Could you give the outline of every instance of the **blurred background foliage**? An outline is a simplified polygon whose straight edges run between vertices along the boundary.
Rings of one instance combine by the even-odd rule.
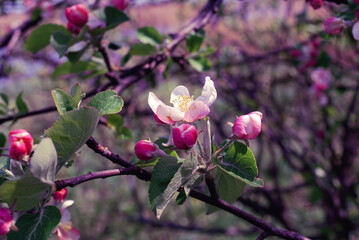
[[[228,0],[223,3],[216,18],[205,29],[205,39],[201,49],[206,62],[204,70],[196,68],[187,61],[192,53],[188,53],[183,42],[174,53],[180,60],[170,66],[167,79],[163,76],[167,65],[162,64],[151,74],[123,91],[124,108],[120,114],[123,118],[125,126],[131,130],[130,134],[116,134],[113,128],[99,125],[95,133],[96,140],[129,161],[134,159],[133,147],[136,142],[149,137],[153,140],[168,134],[167,129],[157,126],[147,102],[148,92],[152,91],[168,104],[171,90],[179,84],[187,86],[195,97],[199,96],[205,76],[209,75],[214,81],[219,97],[211,109],[212,130],[215,134],[214,141],[217,145],[231,135],[231,128],[224,123],[233,122],[237,116],[257,110],[264,114],[262,132],[257,139],[249,142],[258,163],[259,175],[265,182],[265,189],[246,188],[236,205],[272,224],[284,228],[295,230],[314,239],[359,239],[358,220],[359,205],[357,180],[359,173],[358,149],[359,138],[357,93],[359,89],[358,46],[348,29],[338,36],[330,37],[323,32],[323,21],[328,17],[341,11],[346,7],[327,1],[322,9],[314,10],[304,1],[261,0],[241,1]],[[253,239],[258,235],[256,230],[244,221],[221,211],[206,215],[207,208],[204,203],[191,199],[181,206],[176,206],[173,201],[159,222],[150,211],[147,193],[149,184],[130,176],[120,176],[107,179],[88,182],[69,190],[69,199],[74,199],[75,203],[70,209],[74,226],[79,229],[83,239]],[[85,93],[109,80],[102,75],[86,78],[86,74],[72,74],[55,77],[51,76],[55,67],[65,61],[50,46],[34,54],[23,49],[26,37],[22,37],[11,50],[0,48],[0,92],[9,96],[9,110],[16,107],[16,98],[20,92],[30,111],[53,106],[50,90],[60,88],[66,91],[77,81]],[[126,69],[139,63],[144,57],[134,56],[123,67],[120,63],[132,44],[136,42],[136,29],[148,25],[153,26],[163,35],[174,33],[191,20],[206,1],[131,1],[130,6],[126,11],[131,20],[106,34],[103,44],[114,43],[121,45],[119,49],[107,51],[115,70]],[[71,168],[62,169],[57,179],[73,177],[93,171],[105,170],[116,166],[85,148],[80,151]],[[30,17],[31,9],[25,1],[0,1],[0,37]],[[11,129],[24,128],[39,138],[43,133],[59,116],[53,111],[42,115],[5,123],[0,126],[0,132],[6,135]],[[332,76],[329,86],[324,95],[318,96],[313,92],[312,72],[320,67],[329,70]],[[42,22],[65,24],[64,7],[77,1],[67,1],[64,5],[47,14]],[[97,56],[91,49],[84,54],[83,59],[93,59]],[[99,1],[99,6],[106,6],[107,1]],[[299,50],[300,56],[294,54],[294,50]],[[89,6],[95,2],[88,1]]]

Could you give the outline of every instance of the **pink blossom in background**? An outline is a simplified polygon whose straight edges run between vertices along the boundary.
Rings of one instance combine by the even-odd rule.
[[[261,131],[261,122],[263,115],[261,112],[257,111],[248,114],[239,116],[234,123],[233,128],[233,134],[239,138],[242,139],[253,139],[257,137]]]
[[[324,23],[325,30],[327,34],[331,35],[335,35],[340,33],[344,30],[345,26],[345,23],[343,19],[335,17],[329,17]]]
[[[121,11],[122,11],[128,7],[130,0],[112,0],[112,2],[115,8],[116,8]]]
[[[359,40],[359,22],[357,22],[353,25],[352,32],[353,36],[355,40]]]
[[[12,218],[10,210],[7,208],[0,208],[0,236],[6,235],[10,230],[10,226],[11,228],[13,218]]]

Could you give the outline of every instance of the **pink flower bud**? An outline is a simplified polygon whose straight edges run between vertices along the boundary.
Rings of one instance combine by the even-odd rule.
[[[296,59],[300,57],[301,55],[301,51],[299,49],[295,49],[290,52],[290,53],[292,57],[292,58]]]
[[[330,71],[326,69],[320,68],[316,68],[311,74],[311,78],[313,82],[313,86],[316,92],[317,91],[325,91],[329,86],[330,81],[331,83],[332,76]]]
[[[329,17],[324,23],[325,30],[327,34],[331,35],[335,35],[340,33],[344,30],[345,26],[345,23],[343,19],[335,17]]]
[[[142,140],[138,142],[137,142],[134,149],[135,149],[135,153],[139,160],[146,161],[151,160],[159,156],[159,151],[157,146],[152,142],[148,140]]]
[[[359,18],[359,10],[358,8],[355,12],[355,15],[358,20]]]
[[[12,159],[17,160],[22,160],[24,157],[29,155],[32,149],[33,143],[33,139],[30,133],[23,129],[18,129],[10,132],[8,136],[9,138],[9,154]]]
[[[0,208],[0,236],[6,235],[10,230],[10,228],[12,224],[12,218],[10,210],[7,208]]]
[[[188,124],[183,124],[178,127],[173,129],[172,134],[173,142],[176,147],[183,150],[186,150],[190,148],[194,145],[195,145],[197,138],[197,132],[196,128],[192,125]]]
[[[69,32],[76,35],[77,34],[81,31],[81,28],[77,26],[70,22],[67,23],[67,28]]]
[[[310,4],[313,8],[314,9],[318,9],[323,6],[323,0],[311,0]]]
[[[359,0],[353,0],[354,3],[359,6]]]
[[[87,10],[85,6],[81,4],[79,4],[69,7],[67,7],[65,11],[66,19],[67,17],[68,21],[77,26],[81,27],[87,23],[88,19],[88,14]]]
[[[68,192],[66,188],[61,189],[60,191],[56,191],[54,192],[54,196],[53,196],[56,201],[58,202],[62,202],[66,199],[67,195]]]
[[[263,114],[259,111],[255,111],[248,114],[239,116],[234,123],[233,130],[234,135],[241,139],[252,139],[256,138],[259,134],[261,130],[261,122]]]
[[[127,7],[129,4],[129,0],[112,0],[112,2],[115,8],[116,8],[121,11],[122,11],[127,8]]]

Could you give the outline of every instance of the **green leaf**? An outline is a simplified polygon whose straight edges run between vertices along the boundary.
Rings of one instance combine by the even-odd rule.
[[[124,56],[122,57],[121,62],[121,66],[123,66],[129,61],[132,56],[129,52]]]
[[[238,142],[234,142],[230,147],[225,150],[226,154],[225,154],[222,162],[215,158],[216,165],[226,173],[234,177],[235,178],[240,180],[251,186],[256,187],[263,187],[264,184],[262,179],[256,178],[258,174],[258,170],[255,159],[251,151],[247,146],[243,144]]]
[[[9,170],[10,166],[10,159],[9,157],[1,156],[0,157],[0,177],[3,178],[8,179],[12,178],[12,175],[9,174],[7,170]]]
[[[71,37],[61,31],[56,31],[51,35],[50,42],[52,47],[56,50],[60,57],[64,56],[68,48],[69,40],[70,42]]]
[[[7,106],[9,103],[9,101],[7,95],[3,93],[0,93],[0,96],[2,99],[6,104]]]
[[[243,191],[246,184],[242,181],[235,178],[228,174],[220,168],[216,168],[214,171],[214,179],[217,192],[220,198],[229,203],[233,203],[236,201]]]
[[[150,44],[156,46],[157,44],[161,44],[163,40],[163,38],[159,32],[153,27],[149,26],[144,27],[140,28],[137,31],[137,38],[144,44]]]
[[[151,207],[153,211],[156,215],[156,207],[168,185],[181,165],[180,163],[179,165],[177,158],[173,157],[163,157],[161,158],[160,158],[157,164],[153,169],[151,181],[149,191],[149,199]]]
[[[331,62],[331,58],[328,54],[327,52],[322,51],[319,55],[317,60],[318,66],[323,66],[321,67],[328,68],[330,66]]]
[[[186,201],[187,197],[186,193],[183,191],[182,191],[177,195],[176,199],[176,203],[179,205],[181,205]]]
[[[129,128],[125,127],[122,127],[116,130],[116,137],[117,137],[123,140],[131,140],[133,138],[132,133],[132,132]]]
[[[39,179],[33,175],[30,171],[26,171],[25,174],[20,177],[17,177],[7,181],[0,186],[0,200],[7,203],[8,205],[12,205],[16,200],[15,210],[20,211],[26,211],[38,206],[40,202],[43,198],[46,192],[51,192],[52,186],[46,183],[44,183]]]
[[[137,56],[146,56],[151,55],[156,53],[156,47],[153,46],[149,44],[138,43],[134,43],[136,44],[132,45],[129,51],[129,54]]]
[[[104,11],[105,17],[106,26],[113,28],[117,27],[118,25],[123,23],[129,20],[129,19],[126,14],[116,8],[107,6],[109,7],[105,7]]]
[[[77,108],[77,104],[74,98],[64,91],[60,89],[55,89],[51,91],[52,96],[58,111],[60,115],[62,115],[69,111],[70,111]]]
[[[0,148],[4,147],[6,143],[6,139],[7,139],[5,135],[2,133],[0,133]],[[1,154],[3,150],[1,148],[0,150],[0,154]]]
[[[37,147],[32,157],[31,158],[29,170],[32,172],[33,176],[41,180],[41,182],[51,185],[53,185],[55,178],[56,169],[57,163],[57,153],[54,144],[50,138],[43,138]]]
[[[57,207],[53,206],[46,206],[44,209],[40,209],[38,212],[21,215],[16,222],[16,226],[20,229],[16,232],[12,230],[7,236],[7,240],[47,240],[50,236],[52,232],[55,228],[60,222],[61,218],[61,212]]]
[[[99,92],[92,98],[88,104],[88,106],[91,106],[96,108],[100,112],[100,116],[102,116],[108,114],[115,114],[121,111],[124,103],[122,97],[118,96],[116,92],[112,90],[108,90],[108,91]]]
[[[23,92],[22,92],[17,96],[16,101],[16,106],[18,110],[18,114],[19,116],[27,113],[28,112],[28,108],[26,103],[23,101],[22,96]]]
[[[69,62],[65,62],[62,64],[56,67],[52,75],[53,77],[57,77],[63,75],[74,73],[80,73],[86,71],[94,71],[98,70],[99,66],[99,65],[93,62],[85,61],[80,61],[73,63]]]
[[[57,171],[61,168],[80,147],[90,138],[96,127],[99,120],[99,113],[97,109],[90,107],[82,107],[68,112],[61,116],[60,118],[50,129],[46,130],[45,134],[51,138],[55,146],[58,156],[58,160]]]
[[[61,25],[51,24],[43,24],[32,31],[30,35],[27,39],[25,44],[25,48],[33,53],[35,53],[40,50],[49,45],[51,35],[56,31],[60,31],[67,35],[67,36],[71,36],[71,35],[65,27]]]
[[[188,179],[193,173],[197,165],[197,158],[196,158],[191,155],[189,158],[185,159],[183,163],[178,169],[171,180],[170,181],[163,192],[157,199],[155,207],[155,213],[157,218],[161,218],[160,217],[174,195],[177,191],[180,186],[185,183]],[[152,177],[151,186],[153,181],[153,176],[159,172],[155,172],[155,168]],[[162,159],[160,159],[159,162],[155,167],[156,168]],[[159,174],[164,174],[160,172]],[[153,208],[152,204],[151,205]]]
[[[66,55],[68,58],[70,62],[74,63],[79,61],[82,56],[87,50],[89,48],[90,44],[87,44],[82,50],[74,52],[68,52]]]
[[[188,59],[188,60],[191,66],[196,70],[200,72],[206,71],[211,69],[211,65],[212,66],[208,59],[204,57],[195,57]]]
[[[75,83],[71,88],[69,92],[71,97],[73,97],[74,100],[77,105],[78,108],[82,100],[86,95],[84,92],[83,94],[80,86],[78,83]]]
[[[197,52],[200,48],[203,42],[205,35],[205,31],[201,29],[199,31],[193,32],[192,32],[187,36],[186,41],[186,45],[189,52],[192,53]]]
[[[107,125],[112,127],[116,129],[118,129],[122,127],[124,123],[123,117],[122,116],[117,114],[112,114],[114,115],[109,115],[106,117],[107,121]]]

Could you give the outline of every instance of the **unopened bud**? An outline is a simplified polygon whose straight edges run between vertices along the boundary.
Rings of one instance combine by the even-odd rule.
[[[310,5],[311,5],[313,9],[318,9],[323,6],[323,0],[311,0]]]
[[[10,230],[10,228],[12,224],[12,218],[10,210],[7,208],[0,208],[0,236],[6,235]]]
[[[183,150],[186,150],[190,148],[194,145],[195,145],[197,138],[197,132],[196,128],[192,125],[188,124],[183,124],[178,127],[173,129],[172,134],[173,142],[176,147]]]
[[[66,188],[61,189],[60,191],[56,191],[54,192],[54,196],[53,196],[56,201],[58,202],[62,202],[66,199],[67,195],[68,192]]]
[[[127,8],[127,7],[129,4],[129,0],[112,0],[112,2],[115,8],[116,8],[121,11],[122,11]]]
[[[69,32],[76,35],[77,34],[81,31],[81,28],[77,26],[70,22],[67,23],[67,28]]]
[[[87,10],[85,6],[81,4],[79,4],[69,7],[67,7],[65,11],[66,19],[67,17],[68,21],[77,26],[81,27],[85,25],[87,23],[88,19],[88,14]]]
[[[259,134],[261,130],[261,122],[263,114],[259,111],[255,111],[248,114],[239,116],[234,123],[233,130],[233,134],[239,138],[242,139],[252,139],[256,138]]]
[[[354,3],[359,6],[359,0],[353,0]]]
[[[12,159],[17,160],[22,160],[31,153],[32,148],[33,144],[33,139],[30,133],[23,129],[18,129],[10,132],[8,136],[9,138],[9,155]]]
[[[329,17],[324,23],[325,30],[327,34],[331,35],[335,35],[340,33],[344,30],[345,26],[345,23],[343,19],[335,17]]]
[[[141,161],[146,161],[154,159],[160,155],[160,151],[161,151],[156,144],[155,145],[152,141],[146,140],[142,140],[138,142],[137,142],[134,149],[135,149],[135,153],[138,159],[143,160]]]

